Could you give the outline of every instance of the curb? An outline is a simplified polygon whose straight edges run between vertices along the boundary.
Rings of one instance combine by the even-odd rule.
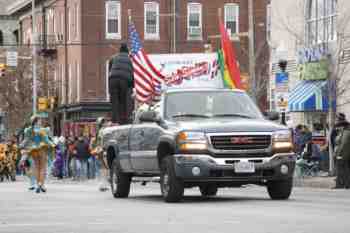
[[[302,187],[315,188],[330,189],[335,186],[335,177],[308,177],[304,178],[294,179],[294,187]]]

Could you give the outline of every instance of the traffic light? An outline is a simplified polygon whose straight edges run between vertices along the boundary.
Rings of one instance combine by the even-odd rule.
[[[5,77],[6,69],[6,65],[2,63],[0,63],[0,77]]]
[[[50,97],[49,100],[50,101],[49,106],[50,109],[53,110],[58,106],[56,106],[57,104],[57,97]]]
[[[38,100],[38,109],[39,111],[43,111],[44,112],[48,110],[49,106],[49,102],[48,98],[44,97],[39,97]]]

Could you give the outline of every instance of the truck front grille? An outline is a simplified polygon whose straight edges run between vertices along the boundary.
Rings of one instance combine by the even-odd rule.
[[[226,150],[230,151],[247,150],[261,150],[269,148],[271,144],[271,135],[217,135],[213,136],[210,136],[210,138],[213,148],[217,150]]]

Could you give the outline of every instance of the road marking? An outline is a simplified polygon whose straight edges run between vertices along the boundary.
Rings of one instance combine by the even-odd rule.
[[[0,228],[18,227],[39,227],[56,226],[67,226],[68,222],[61,222],[59,223],[56,222],[52,223],[12,223],[8,224],[6,223],[2,223],[0,224]],[[84,225],[107,225],[112,223],[108,222],[92,222],[87,223],[84,223]],[[70,222],[69,222],[70,224],[72,223]],[[72,225],[74,225],[73,223]]]
[[[69,225],[70,227],[75,226],[79,226],[82,224],[73,224],[70,222],[54,222],[52,223],[11,223],[9,224],[5,223],[1,223],[0,225],[0,229],[18,227],[18,228],[31,227],[40,227],[67,226]],[[87,222],[83,225],[98,226],[103,225],[107,226],[110,225],[114,225],[114,223],[110,222]],[[166,225],[181,225],[184,223],[181,221],[171,219],[173,220],[168,220],[168,222],[166,222]],[[231,219],[233,220],[225,220],[220,224],[239,224],[242,222],[239,220]],[[164,224],[164,223],[157,221],[151,222],[153,221],[149,221],[145,223],[141,223],[141,224],[146,225],[157,225]],[[186,225],[199,225],[203,223],[205,223],[201,221],[198,222],[186,223]],[[127,222],[123,224],[118,223],[120,224],[118,225],[129,225],[130,223],[131,222]]]

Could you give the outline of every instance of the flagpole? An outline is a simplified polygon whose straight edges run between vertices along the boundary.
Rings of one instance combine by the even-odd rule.
[[[127,41],[129,38],[129,26],[132,21],[132,10],[130,9],[128,9],[128,24],[127,37]],[[138,102],[137,104],[136,91],[134,94],[134,90],[132,90],[134,98],[134,110],[132,114],[135,116],[135,112],[137,107],[139,106],[137,106]]]

